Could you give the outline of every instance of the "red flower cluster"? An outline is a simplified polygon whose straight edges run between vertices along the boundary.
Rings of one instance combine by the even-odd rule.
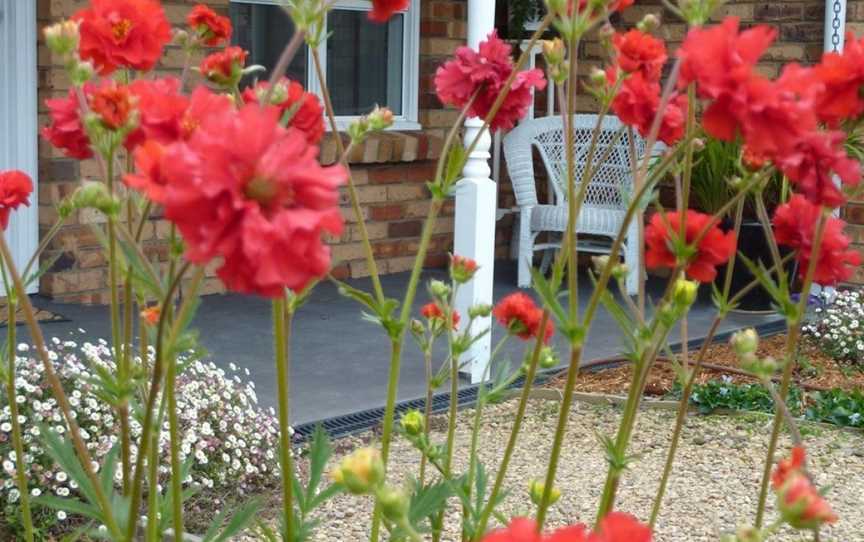
[[[209,55],[202,60],[199,67],[201,74],[211,81],[219,85],[226,86],[230,86],[236,83],[240,79],[242,70],[245,64],[248,53],[240,47],[236,46],[229,46],[223,50]]]
[[[305,134],[308,142],[312,145],[319,143],[325,131],[323,108],[319,98],[314,94],[308,92],[297,82],[284,77],[278,81],[271,97],[271,104],[279,109],[282,117],[288,115],[287,125],[296,128]],[[246,103],[257,103],[265,97],[270,86],[268,82],[262,81],[252,87],[245,89],[242,96]]]
[[[525,341],[538,336],[543,312],[526,293],[517,292],[507,296],[500,301],[493,310],[493,314],[500,324]],[[550,318],[546,324],[543,340],[546,344],[554,333],[554,326]]]
[[[588,527],[583,524],[574,525],[561,528],[548,535],[538,534],[535,521],[525,518],[514,518],[506,528],[494,531],[485,536],[481,542],[651,542],[652,536],[650,528],[640,523],[628,513],[612,512],[603,518],[594,532],[590,531]]]
[[[616,33],[613,37],[613,43],[616,53],[616,65],[608,67],[606,71],[608,85],[614,86],[619,77],[625,77],[611,105],[612,109],[622,122],[634,127],[644,137],[648,136],[661,104],[661,91],[660,78],[663,66],[667,59],[665,44],[660,40],[644,32],[635,29],[624,33]],[[664,111],[657,137],[665,143],[671,145],[677,142],[683,136],[688,105],[686,95],[673,93]]]
[[[186,21],[189,27],[193,29],[203,44],[210,47],[216,47],[230,40],[232,33],[232,27],[230,19],[220,15],[207,6],[202,4],[197,4],[190,12],[187,16]]]
[[[410,0],[372,0],[372,9],[368,15],[369,20],[381,23],[388,21],[396,12],[407,10],[410,4]]]
[[[144,71],[151,70],[161,56],[163,48],[171,39],[171,28],[159,0],[91,0],[90,6],[75,13],[71,19],[80,22],[80,38],[79,53],[82,59],[92,61],[100,75],[108,75],[119,67],[123,67]]]
[[[446,317],[443,310],[436,302],[431,302],[424,305],[421,309],[421,315],[428,320],[434,325],[442,325]],[[451,314],[452,329],[456,330],[461,319],[461,318],[458,312],[454,310]]]
[[[21,205],[29,206],[29,196],[33,190],[33,182],[27,174],[19,170],[7,170],[0,173],[0,228],[6,230],[9,223],[11,212],[16,209]]]
[[[330,250],[321,242],[323,232],[339,235],[343,226],[338,206],[338,188],[347,178],[342,166],[323,167],[317,162],[317,148],[308,145],[304,135],[299,130],[279,126],[279,109],[250,104],[238,111],[230,110],[214,112],[204,117],[188,141],[179,141],[161,150],[152,146],[144,146],[136,157],[143,169],[138,173],[156,177],[151,186],[159,184],[166,217],[176,224],[186,243],[186,258],[202,265],[220,256],[223,263],[216,273],[230,290],[270,297],[282,296],[285,287],[298,291],[329,270]]]
[[[115,131],[129,124],[134,108],[133,97],[127,86],[118,84],[111,80],[105,80],[101,85],[88,95],[89,105],[92,112],[96,114],[104,127],[109,130]]]
[[[693,251],[686,263],[685,272],[687,276],[700,282],[712,282],[717,274],[716,267],[727,261],[736,250],[736,239],[733,231],[725,233],[720,229],[711,216],[687,209],[684,220],[684,240],[680,240],[681,216],[677,211],[664,214],[654,213],[645,232],[645,240],[646,246],[645,261],[647,268],[673,268],[679,263],[678,259],[682,252],[686,255],[688,251]],[[707,226],[707,232],[695,247],[691,246]]]
[[[788,247],[796,251],[796,258],[799,264],[799,274],[803,277],[808,269],[814,248],[818,250],[818,256],[814,277],[815,282],[826,285],[844,281],[851,277],[855,269],[862,261],[858,252],[849,248],[851,240],[843,234],[844,222],[832,216],[828,216],[821,242],[818,247],[814,247],[815,229],[822,210],[803,196],[796,194],[785,204],[778,206],[773,219],[774,233],[778,244]]]
[[[52,123],[41,130],[41,135],[54,146],[62,150],[66,156],[82,160],[90,158],[93,154],[88,137],[84,128],[80,113],[80,105],[75,89],[70,89],[65,98],[52,98],[45,101]]]
[[[781,460],[772,474],[772,485],[777,494],[778,504],[782,517],[795,528],[812,530],[817,529],[823,524],[836,522],[838,518],[829,505],[814,486],[804,470],[806,456],[804,448],[797,446],[793,450],[790,458]]]
[[[461,284],[466,283],[471,280],[478,270],[478,265],[476,261],[470,258],[453,254],[450,258],[450,274],[454,281]]]
[[[720,25],[708,29],[694,28],[688,34],[678,53],[681,59],[681,86],[695,82],[698,96],[710,101],[703,116],[703,126],[709,135],[728,141],[741,135],[749,156],[757,163],[773,162],[795,185],[798,191],[816,205],[836,207],[845,202],[845,195],[833,184],[832,173],[836,173],[845,185],[855,185],[861,180],[860,164],[845,155],[842,134],[820,129],[820,121],[835,125],[848,115],[855,115],[864,110],[864,103],[856,93],[864,82],[864,45],[854,42],[848,53],[827,55],[817,67],[806,68],[793,64],[786,67],[779,78],[771,80],[757,73],[754,68],[760,56],[776,37],[776,31],[761,25],[739,33],[738,18],[729,17]]]
[[[489,114],[496,99],[514,70],[514,64],[511,57],[511,47],[498,38],[497,33],[493,31],[486,40],[480,43],[478,52],[464,46],[456,50],[456,57],[437,69],[434,81],[437,94],[442,103],[462,108],[469,104],[468,116],[484,118]],[[490,130],[506,130],[512,128],[518,120],[525,116],[532,101],[532,89],[543,90],[547,84],[541,70],[533,69],[519,72],[509,87],[509,91],[495,117],[490,124]]]

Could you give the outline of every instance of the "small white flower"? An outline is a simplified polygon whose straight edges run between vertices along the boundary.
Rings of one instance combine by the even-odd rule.
[[[58,512],[57,510],[56,516],[59,521],[64,521],[67,517],[67,515],[65,511],[59,510]]]

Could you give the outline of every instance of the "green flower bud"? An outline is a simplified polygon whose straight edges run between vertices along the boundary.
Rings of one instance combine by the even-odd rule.
[[[490,316],[493,310],[493,306],[488,304],[480,304],[469,307],[468,312],[469,318],[484,318]]]
[[[409,507],[409,500],[403,491],[389,486],[385,486],[378,492],[377,497],[383,515],[389,520],[393,522],[397,522],[405,518],[408,513]]]
[[[359,144],[365,139],[369,131],[369,125],[367,117],[361,117],[349,125],[347,129],[348,134],[354,144]]]
[[[411,333],[417,336],[422,336],[425,332],[425,327],[422,322],[417,319],[412,319],[410,322],[410,329]]]
[[[683,308],[689,307],[695,301],[698,290],[699,283],[695,281],[690,281],[683,279],[677,279],[673,287],[673,299],[675,304]]]
[[[425,417],[419,410],[409,410],[400,418],[400,424],[403,430],[410,436],[416,436],[422,434],[425,428]]]
[[[334,482],[343,484],[353,494],[365,494],[380,486],[384,480],[385,474],[384,467],[380,452],[376,449],[370,448],[360,448],[342,460],[339,466],[330,474]]]
[[[373,131],[378,131],[386,129],[393,125],[394,121],[394,116],[391,110],[385,107],[383,108],[377,106],[367,115],[369,129]]]
[[[478,269],[478,265],[473,259],[457,255],[451,255],[450,260],[450,270],[451,278],[458,284],[464,284],[470,281],[474,276]]]
[[[759,344],[759,336],[755,329],[749,328],[734,333],[730,340],[730,343],[737,355],[741,358],[755,353]]]
[[[450,286],[443,282],[438,280],[432,280],[429,284],[429,290],[432,296],[437,299],[442,300],[446,300],[449,296],[451,292]]]
[[[107,188],[104,184],[95,182],[90,182],[83,185],[76,190],[69,199],[60,205],[60,214],[67,217],[72,211],[90,208],[98,210],[107,216],[115,216],[119,213],[121,206],[120,201],[110,195]]]
[[[533,503],[538,506],[541,504],[545,490],[545,485],[542,481],[534,479],[529,483],[529,491],[530,497]],[[550,493],[550,498],[549,505],[556,503],[560,499],[561,493],[559,489],[553,486],[553,487]]]
[[[646,33],[651,33],[655,31],[660,25],[660,21],[658,17],[654,14],[649,13],[644,16],[641,21],[638,22],[636,26],[639,31]]]
[[[605,71],[599,68],[594,67],[591,71],[589,77],[591,83],[598,86],[606,85],[608,81],[607,76]]]
[[[600,255],[591,257],[592,264],[596,273],[600,274],[605,269],[608,264],[610,259],[608,255]]]
[[[613,266],[611,273],[613,278],[617,280],[625,280],[629,272],[629,267],[624,263],[620,263]]]
[[[79,31],[79,21],[65,20],[55,24],[45,27],[43,31],[47,47],[54,53],[64,57],[77,51],[80,36]]]
[[[95,73],[95,69],[93,65],[90,61],[82,61],[75,59],[67,67],[67,68],[71,82],[76,86],[81,86],[92,79]]]
[[[556,367],[560,363],[560,359],[558,358],[557,354],[553,348],[545,345],[542,349],[539,355],[538,363],[540,368],[545,369],[550,369]]]

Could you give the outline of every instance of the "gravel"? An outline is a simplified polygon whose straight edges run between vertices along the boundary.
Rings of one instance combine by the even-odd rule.
[[[771,420],[769,416],[752,414],[735,416],[691,416],[687,422],[655,536],[656,542],[689,541],[713,541],[753,519]],[[607,467],[597,434],[613,435],[621,412],[617,407],[577,403],[572,410],[556,481],[563,494],[549,515],[549,525],[593,521]],[[822,539],[840,542],[864,542],[864,436],[858,433],[809,424],[802,427],[814,478],[841,519],[833,526],[822,530]],[[630,452],[635,458],[621,482],[617,507],[647,521],[665,458],[674,420],[674,412],[647,408],[641,412]],[[534,399],[530,404],[505,485],[511,490],[500,510],[507,516],[533,513],[526,486],[532,478],[543,478],[559,407],[557,401]],[[371,505],[369,498],[346,495],[335,498],[320,509],[321,525],[316,529],[313,540],[368,540]],[[493,477],[512,426],[516,403],[515,399],[486,409],[481,431],[480,459]],[[406,440],[396,437],[391,453],[390,482],[396,484],[418,473],[419,455]],[[466,471],[472,410],[461,411],[457,433],[456,469]],[[448,519],[445,540],[458,540],[459,510],[454,499]],[[336,442],[343,454],[364,443],[374,442],[374,435],[369,433]],[[770,540],[810,540],[813,536],[785,529]],[[444,442],[444,419],[433,420],[433,440]],[[768,521],[774,521],[773,495],[769,497]],[[790,443],[784,439],[778,452],[787,455]]]

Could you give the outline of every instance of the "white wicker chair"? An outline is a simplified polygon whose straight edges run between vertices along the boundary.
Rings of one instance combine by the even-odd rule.
[[[551,249],[561,247],[554,234],[562,234],[567,228],[566,165],[562,119],[559,115],[524,121],[503,139],[504,154],[519,210],[518,263],[518,287],[529,287],[531,283],[530,269],[535,251],[545,251],[543,267],[548,266]],[[606,116],[603,120],[594,158],[596,173],[589,183],[584,202],[576,221],[576,232],[608,238],[609,242],[579,241],[579,251],[609,253],[612,240],[621,228],[633,186],[630,163],[630,142],[626,131],[619,136],[613,148],[609,149],[622,125],[618,117]],[[589,144],[598,119],[596,114],[574,114],[576,177],[578,182],[586,165]],[[641,267],[637,223],[634,219],[629,226],[623,252],[629,272],[626,282],[626,289],[630,295],[637,293]],[[554,192],[553,204],[538,204],[533,157],[533,148],[538,149]],[[547,243],[534,243],[540,232],[552,232],[553,239]],[[644,154],[644,140],[637,136],[634,142],[638,159]],[[608,150],[608,156],[601,165],[599,161]]]

